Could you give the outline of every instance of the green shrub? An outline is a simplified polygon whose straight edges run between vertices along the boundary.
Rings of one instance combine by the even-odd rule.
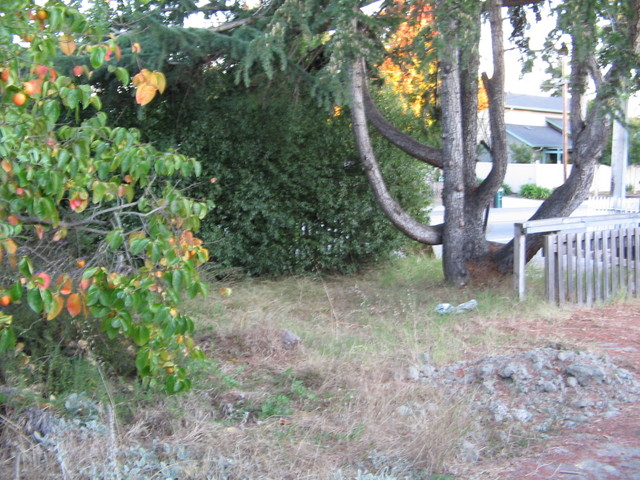
[[[526,184],[521,186],[520,191],[520,196],[524,198],[537,199],[545,199],[549,197],[552,193],[550,189],[533,184]]]
[[[507,184],[502,184],[501,187],[503,189],[504,193],[504,195],[512,195],[513,193],[513,191],[511,187]]]
[[[360,265],[385,257],[391,252],[402,248],[408,241],[384,216],[375,202],[361,166],[355,145],[348,111],[339,114],[319,108],[310,98],[292,96],[293,87],[283,80],[281,85],[251,90],[233,85],[221,73],[212,72],[202,80],[207,87],[180,98],[176,109],[165,107],[167,114],[164,118],[148,118],[143,130],[163,147],[178,146],[182,152],[202,159],[203,176],[216,179],[215,183],[205,182],[189,187],[189,195],[212,201],[216,205],[202,225],[200,235],[210,248],[212,260],[220,270],[238,269],[248,275],[276,275],[320,271],[339,272],[352,271]],[[374,139],[379,149],[382,169],[391,191],[405,209],[426,221],[425,209],[431,200],[425,180],[426,168],[379,139]]]

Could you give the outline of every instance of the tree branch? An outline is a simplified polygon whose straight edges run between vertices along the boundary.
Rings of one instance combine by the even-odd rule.
[[[225,32],[229,30],[252,23],[259,18],[263,18],[260,16],[253,16],[242,19],[236,20],[219,25],[218,26],[210,27],[206,30],[216,33],[220,33]]]
[[[362,88],[362,96],[366,117],[382,136],[401,150],[413,157],[421,161],[438,168],[442,168],[442,150],[423,144],[412,137],[399,130],[388,121],[384,117],[375,104],[370,94],[366,81]]]
[[[442,225],[434,226],[425,225],[417,221],[406,212],[393,198],[387,188],[377,163],[369,135],[364,103],[365,75],[364,59],[360,56],[354,63],[351,70],[351,94],[352,100],[351,111],[354,133],[363,166],[377,203],[392,223],[407,236],[415,240],[428,245],[442,244]]]
[[[503,0],[502,2],[502,6],[507,7],[515,7],[531,5],[544,3],[545,0]]]

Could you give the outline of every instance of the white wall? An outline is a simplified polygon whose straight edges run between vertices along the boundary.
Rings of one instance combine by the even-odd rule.
[[[507,171],[504,182],[515,192],[519,192],[522,185],[527,184],[535,184],[542,187],[553,189],[564,183],[564,166],[561,164],[546,164],[534,163],[532,164],[508,164]],[[599,165],[594,176],[593,186],[590,190],[591,194],[596,194],[610,191],[611,179],[611,167],[604,165]],[[626,184],[634,186],[634,191],[640,190],[640,167],[631,166],[628,170]],[[488,162],[478,162],[476,168],[476,173],[479,179],[484,179],[488,175],[492,164]],[[568,165],[567,172],[569,176],[571,169],[571,165]]]

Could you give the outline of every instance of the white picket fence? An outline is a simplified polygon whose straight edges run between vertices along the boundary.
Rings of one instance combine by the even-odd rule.
[[[587,199],[586,204],[592,210],[613,212],[620,213],[631,213],[640,212],[640,198],[628,198],[618,199],[608,196],[592,196]]]
[[[558,233],[545,236],[544,250],[546,287],[547,297],[550,302],[558,304],[575,303],[589,306],[623,294],[637,297],[640,293],[640,228],[634,227],[580,232]]]

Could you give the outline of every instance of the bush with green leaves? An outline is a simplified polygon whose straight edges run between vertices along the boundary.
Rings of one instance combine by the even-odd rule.
[[[547,198],[551,195],[552,191],[550,189],[533,184],[525,184],[520,187],[520,196],[526,198],[534,199],[538,199],[542,200]]]
[[[186,85],[182,91],[171,91],[164,98],[162,107],[132,121],[140,122],[145,132],[166,147],[179,146],[182,151],[202,160],[204,176],[216,178],[216,183],[204,183],[189,190],[192,195],[214,202],[216,206],[209,214],[200,232],[205,243],[212,246],[212,260],[219,269],[238,269],[250,275],[276,275],[319,271],[346,272],[400,249],[406,244],[406,238],[394,228],[377,207],[363,172],[353,140],[349,115],[339,109],[326,111],[304,95],[293,95],[296,85],[282,77],[273,85],[249,89],[237,85],[223,72],[210,71],[191,89]],[[383,151],[383,166],[394,194],[406,209],[425,220],[431,196],[425,178],[427,169],[376,139]]]
[[[196,267],[208,260],[208,252],[192,232],[198,229],[209,208],[208,203],[187,197],[173,185],[176,177],[194,178],[201,172],[200,162],[174,151],[160,151],[142,140],[138,130],[109,126],[106,113],[100,112],[101,100],[86,80],[92,70],[105,66],[131,90],[128,72],[117,65],[121,47],[105,32],[96,31],[80,11],[61,2],[48,1],[44,8],[33,0],[12,0],[0,6],[0,102],[0,354],[11,357],[21,356],[27,364],[32,352],[33,331],[47,331],[49,336],[41,341],[55,346],[73,343],[88,351],[93,345],[82,338],[82,332],[94,331],[97,323],[104,339],[130,353],[139,375],[153,382],[160,375],[169,394],[190,388],[190,383],[183,365],[185,358],[203,356],[190,337],[194,327],[193,320],[179,311],[182,294],[197,296],[206,290]],[[134,78],[138,103],[145,103],[164,89],[162,73],[144,70]],[[53,62],[56,56],[66,55],[72,64],[65,70],[56,70]],[[71,324],[79,338],[65,337]]]

